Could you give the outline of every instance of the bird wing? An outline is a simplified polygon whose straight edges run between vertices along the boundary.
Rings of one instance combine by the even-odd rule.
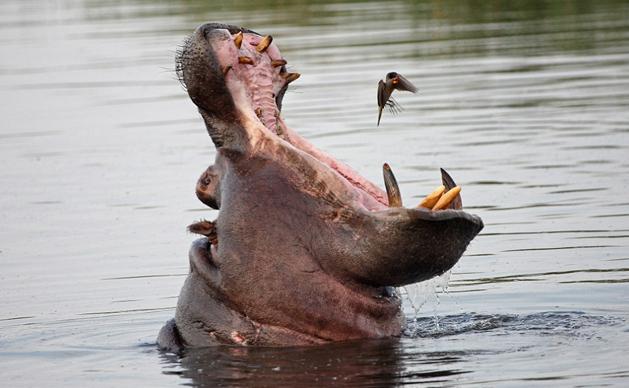
[[[378,127],[381,119],[383,108],[384,108],[388,98],[387,94],[385,90],[385,85],[384,81],[380,80],[378,84],[377,96],[378,104],[378,110],[379,108],[378,115],[377,125]]]
[[[388,95],[387,95],[384,81],[380,80],[378,84],[377,97],[378,102],[378,106],[382,108],[385,104],[388,98]]]
[[[408,92],[416,93],[418,89],[407,79],[403,76],[398,73],[397,77],[398,77],[399,81],[396,87],[399,90],[410,91]]]

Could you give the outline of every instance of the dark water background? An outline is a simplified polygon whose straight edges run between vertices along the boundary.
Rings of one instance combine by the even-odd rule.
[[[0,3],[0,372],[2,386],[128,386],[350,384],[373,386],[427,382],[432,386],[628,386],[629,377],[629,5],[622,1],[458,1],[286,3],[237,1],[214,6],[202,1],[4,1]],[[284,100],[284,116],[291,127],[380,184],[382,162],[393,165],[406,203],[417,201],[438,184],[438,167],[446,167],[462,187],[464,206],[484,219],[486,227],[457,266],[443,278],[406,289],[405,309],[411,324],[402,340],[362,341],[313,348],[255,349],[232,347],[193,351],[182,359],[157,352],[154,339],[162,323],[173,316],[176,299],[187,270],[187,249],[193,237],[183,230],[192,220],[215,217],[194,197],[194,183],[215,154],[198,115],[173,74],[175,49],[195,26],[206,21],[231,22],[273,35],[292,69],[303,74]],[[397,117],[385,114],[381,127],[376,129],[376,81],[392,70],[400,71],[420,87],[419,94],[397,96],[405,111]]]

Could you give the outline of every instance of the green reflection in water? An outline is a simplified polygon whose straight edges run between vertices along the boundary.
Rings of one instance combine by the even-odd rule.
[[[348,1],[340,3],[335,1],[259,1],[253,2],[244,0],[209,2],[197,0],[163,1],[139,1],[132,3],[120,0],[108,1],[87,1],[87,16],[101,19],[106,16],[112,19],[134,17],[183,16],[193,25],[208,21],[220,21],[268,30],[274,27],[319,27],[322,32],[334,27],[368,31],[383,31],[383,43],[407,43],[440,40],[462,40],[458,51],[466,52],[471,48],[488,53],[516,48],[519,52],[543,49],[557,51],[590,50],[599,47],[608,47],[624,37],[620,32],[628,30],[629,3],[620,0],[592,1],[495,0],[491,1],[417,1],[383,2]],[[464,40],[469,40],[516,37],[518,45],[510,41],[484,42],[480,44],[466,44]],[[410,30],[404,39],[388,39],[386,32],[399,29]]]

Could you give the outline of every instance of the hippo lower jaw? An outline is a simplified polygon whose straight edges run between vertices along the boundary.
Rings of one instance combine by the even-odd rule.
[[[280,115],[282,99],[288,85],[299,76],[286,71],[285,61],[270,37],[263,37],[249,30],[221,24],[207,24],[198,28],[186,43],[179,57],[179,74],[192,100],[196,104],[217,149],[215,164],[205,171],[197,184],[197,195],[202,202],[220,211],[216,222],[205,221],[192,225],[190,230],[208,237],[194,242],[190,252],[190,272],[178,301],[176,318],[161,331],[159,342],[162,347],[212,345],[222,343],[253,345],[301,345],[348,339],[399,335],[403,322],[399,298],[391,287],[422,281],[441,274],[453,266],[483,225],[481,219],[457,209],[462,204],[458,195],[447,210],[437,211],[421,208],[388,207],[393,198],[350,168],[317,149],[286,126]],[[454,186],[446,173],[443,185]]]

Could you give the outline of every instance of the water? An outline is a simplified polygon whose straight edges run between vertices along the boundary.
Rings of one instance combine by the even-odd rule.
[[[5,1],[0,4],[0,265],[0,375],[7,386],[115,386],[347,384],[377,386],[426,382],[433,386],[628,385],[629,297],[629,6],[621,1],[349,2],[296,4],[233,2],[210,6],[202,1],[82,1]],[[173,316],[177,296],[187,271],[187,250],[193,237],[183,229],[193,220],[215,217],[193,196],[196,179],[213,158],[213,148],[191,103],[175,79],[173,56],[178,45],[195,26],[207,21],[234,22],[274,36],[292,70],[303,73],[284,101],[284,116],[292,128],[380,184],[383,161],[393,166],[406,203],[414,203],[436,186],[442,166],[463,186],[463,206],[482,217],[486,225],[448,279],[405,288],[408,331],[401,340],[361,341],[313,348],[267,349],[220,348],[195,350],[182,359],[156,351],[155,337],[163,322]],[[405,110],[396,118],[386,113],[376,129],[376,82],[394,69],[417,84],[421,92],[396,97]]]

